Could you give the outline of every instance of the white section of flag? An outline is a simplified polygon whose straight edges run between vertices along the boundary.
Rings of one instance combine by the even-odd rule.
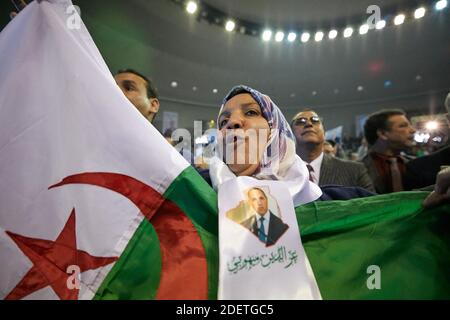
[[[33,1],[0,33],[0,260],[3,266],[0,275],[0,298],[4,298],[32,266],[31,262],[5,233],[6,230],[28,237],[55,240],[66,222],[72,209],[76,208],[76,226],[77,248],[95,256],[120,256],[129,239],[143,218],[138,209],[126,198],[109,190],[87,185],[70,185],[48,190],[50,186],[70,175],[86,172],[108,172],[128,175],[163,193],[177,175],[189,165],[164,139],[150,123],[136,110],[119,89],[84,25],[79,29],[70,30],[66,26],[66,8],[73,4],[69,1]],[[91,298],[112,265],[83,273],[80,298]],[[33,294],[32,298],[56,298],[49,286]]]

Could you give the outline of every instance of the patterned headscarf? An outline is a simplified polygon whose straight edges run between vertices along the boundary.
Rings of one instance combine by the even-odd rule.
[[[286,182],[296,205],[309,202],[317,199],[322,194],[320,188],[316,185],[309,181],[309,172],[305,164],[295,152],[295,139],[289,124],[280,110],[274,102],[267,96],[254,89],[244,85],[238,85],[231,89],[224,99],[219,113],[219,117],[226,103],[235,96],[239,94],[246,93],[250,94],[260,107],[263,117],[267,120],[270,131],[269,138],[258,169],[252,177],[262,180],[280,180]],[[210,175],[214,188],[217,190],[221,183],[236,176],[228,168],[218,156],[210,164]]]
[[[256,174],[256,178],[263,178],[273,180],[280,180],[295,160],[295,139],[290,127],[284,116],[278,107],[269,97],[250,87],[243,85],[239,85],[232,88],[223,101],[219,114],[219,117],[226,103],[235,96],[244,93],[249,93],[261,108],[262,115],[267,121],[270,129],[269,140],[260,163],[260,167]]]

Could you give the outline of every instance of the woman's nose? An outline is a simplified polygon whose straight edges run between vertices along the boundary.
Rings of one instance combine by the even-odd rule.
[[[243,120],[241,116],[237,114],[233,115],[231,115],[228,121],[226,128],[229,129],[239,129],[243,128]]]

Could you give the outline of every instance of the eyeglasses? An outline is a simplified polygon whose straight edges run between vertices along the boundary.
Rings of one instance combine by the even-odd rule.
[[[313,125],[318,124],[321,122],[319,117],[317,116],[313,116],[309,118],[309,119],[305,117],[300,117],[296,119],[293,121],[293,125],[298,126],[305,126],[308,121],[309,120]]]

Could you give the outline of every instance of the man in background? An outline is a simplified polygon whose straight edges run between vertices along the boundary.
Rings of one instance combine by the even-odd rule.
[[[351,161],[340,159],[324,153],[323,150],[325,139],[325,131],[321,120],[317,113],[312,110],[307,109],[298,113],[292,120],[292,127],[296,140],[296,149],[297,153],[307,165],[310,175],[310,180],[320,186],[329,185],[338,185],[352,187],[360,187],[370,191],[374,191],[373,185],[368,174],[366,169],[363,164]]]
[[[132,69],[124,69],[117,72],[114,77],[118,85],[128,99],[145,118],[151,123],[153,122],[160,107],[157,90],[152,81],[140,73]]]
[[[369,116],[364,126],[364,134],[369,146],[369,150],[367,155],[362,160],[365,165],[374,184],[377,193],[385,193],[396,192],[405,190],[403,183],[407,160],[400,154],[415,145],[414,136],[415,131],[405,114],[402,110],[396,109],[388,109],[374,113]]]

